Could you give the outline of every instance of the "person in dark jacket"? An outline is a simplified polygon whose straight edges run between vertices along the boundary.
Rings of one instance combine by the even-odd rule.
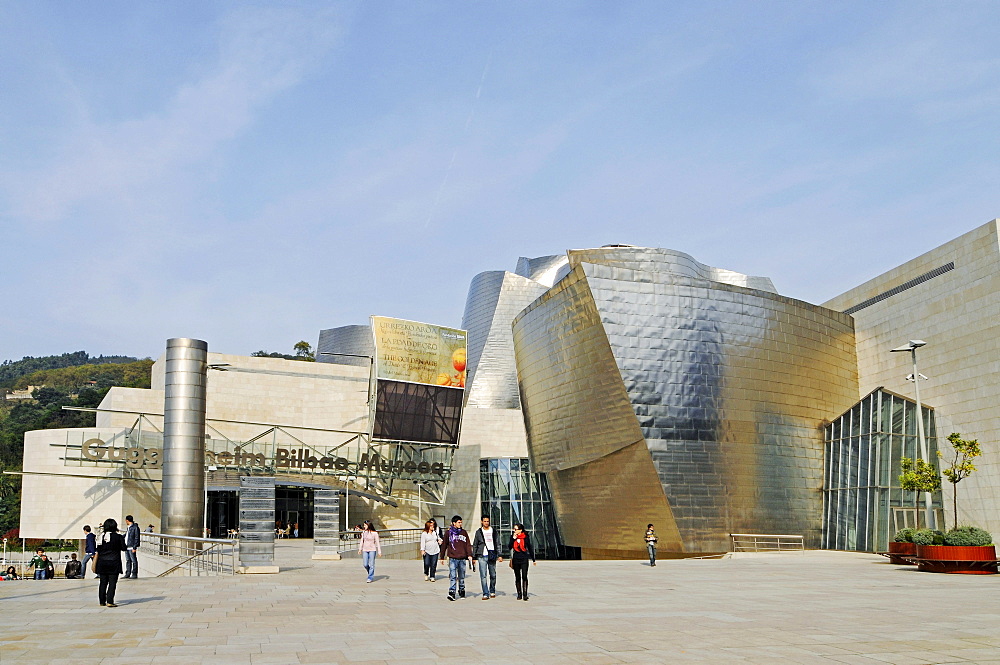
[[[103,525],[103,532],[97,544],[97,554],[96,571],[100,577],[99,592],[99,601],[101,606],[117,607],[114,601],[118,578],[122,571],[121,553],[126,551],[125,539],[118,531],[118,524],[114,519],[108,518]]]
[[[82,579],[82,568],[81,563],[77,558],[76,553],[72,553],[70,560],[66,562],[64,572],[65,577],[69,579]]]
[[[140,541],[140,531],[132,515],[127,515],[125,519],[127,526],[125,537],[126,547],[126,564],[124,576],[127,579],[137,579],[138,575],[138,568],[137,551]]]
[[[466,562],[474,562],[473,551],[468,533],[463,527],[463,521],[461,516],[455,515],[452,519],[451,526],[445,536],[446,545],[444,551],[445,555],[449,560],[449,572],[450,584],[448,598],[451,602],[456,600],[456,593],[459,598],[465,598],[465,584]]]
[[[515,583],[518,600],[528,600],[528,584],[527,573],[529,560],[536,566],[535,552],[528,533],[524,531],[523,524],[515,523],[508,547],[511,551],[511,559],[510,563],[515,575]]]
[[[482,599],[487,600],[496,596],[496,564],[503,561],[500,551],[500,537],[499,530],[491,527],[490,518],[484,515],[481,520],[482,527],[477,529],[473,542],[474,557],[479,561],[480,569],[480,577],[482,589]],[[487,585],[487,573],[489,578],[489,582]]]
[[[86,578],[87,565],[97,552],[96,538],[95,534],[93,534],[89,525],[86,525],[82,528],[86,535],[85,546],[85,556],[82,563],[82,569],[81,578]]]

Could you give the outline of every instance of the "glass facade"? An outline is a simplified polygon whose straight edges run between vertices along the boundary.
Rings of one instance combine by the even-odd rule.
[[[490,517],[492,526],[501,530],[503,556],[509,556],[507,542],[514,523],[521,523],[531,536],[537,559],[579,558],[575,548],[568,548],[562,545],[558,535],[545,475],[531,472],[528,458],[493,458],[480,460],[480,482],[482,515]]]
[[[915,525],[917,508],[921,511],[921,526],[926,526],[923,496],[903,490],[899,485],[900,459],[920,457],[916,423],[916,405],[913,401],[880,388],[875,390],[826,427],[825,448],[823,547],[827,549],[862,551],[885,551],[896,530]],[[937,436],[933,409],[923,405],[924,428],[930,462],[937,459]],[[932,494],[936,525],[943,524],[941,492]]]

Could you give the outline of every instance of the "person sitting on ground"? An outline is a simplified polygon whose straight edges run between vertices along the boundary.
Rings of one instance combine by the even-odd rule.
[[[3,576],[3,579],[8,581],[13,580],[19,580],[20,578],[14,566],[8,566]]]
[[[82,572],[82,564],[77,558],[77,554],[72,552],[71,559],[66,563],[65,570],[65,577],[69,579],[80,579],[83,577]]]

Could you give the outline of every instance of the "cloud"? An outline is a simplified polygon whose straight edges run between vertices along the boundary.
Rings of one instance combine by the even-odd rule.
[[[158,215],[143,215],[161,208],[163,202],[172,198],[167,190],[191,185],[221,147],[251,127],[256,113],[277,95],[299,83],[333,45],[340,31],[335,15],[328,11],[306,13],[275,8],[266,9],[243,7],[220,20],[217,57],[195,80],[178,87],[164,108],[143,117],[103,123],[93,122],[87,113],[77,114],[78,125],[73,127],[53,162],[38,170],[8,177],[12,216],[30,222],[52,224],[69,223],[75,210],[91,205],[100,206],[103,215],[115,210],[123,216],[116,220],[114,215],[105,218],[105,222],[133,225],[161,221]],[[66,99],[68,105],[79,106],[79,97]]]

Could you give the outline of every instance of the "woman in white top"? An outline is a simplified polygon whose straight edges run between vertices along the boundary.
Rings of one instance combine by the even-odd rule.
[[[367,573],[367,583],[372,583],[374,579],[375,567],[375,560],[376,556],[381,555],[381,547],[378,533],[373,524],[370,520],[366,520],[363,524],[363,530],[361,534],[358,551],[362,554],[363,565]]]
[[[443,542],[440,536],[436,521],[430,518],[425,524],[424,530],[420,536],[420,550],[423,557],[423,561],[425,581],[435,582],[436,569],[440,554],[440,546]]]

